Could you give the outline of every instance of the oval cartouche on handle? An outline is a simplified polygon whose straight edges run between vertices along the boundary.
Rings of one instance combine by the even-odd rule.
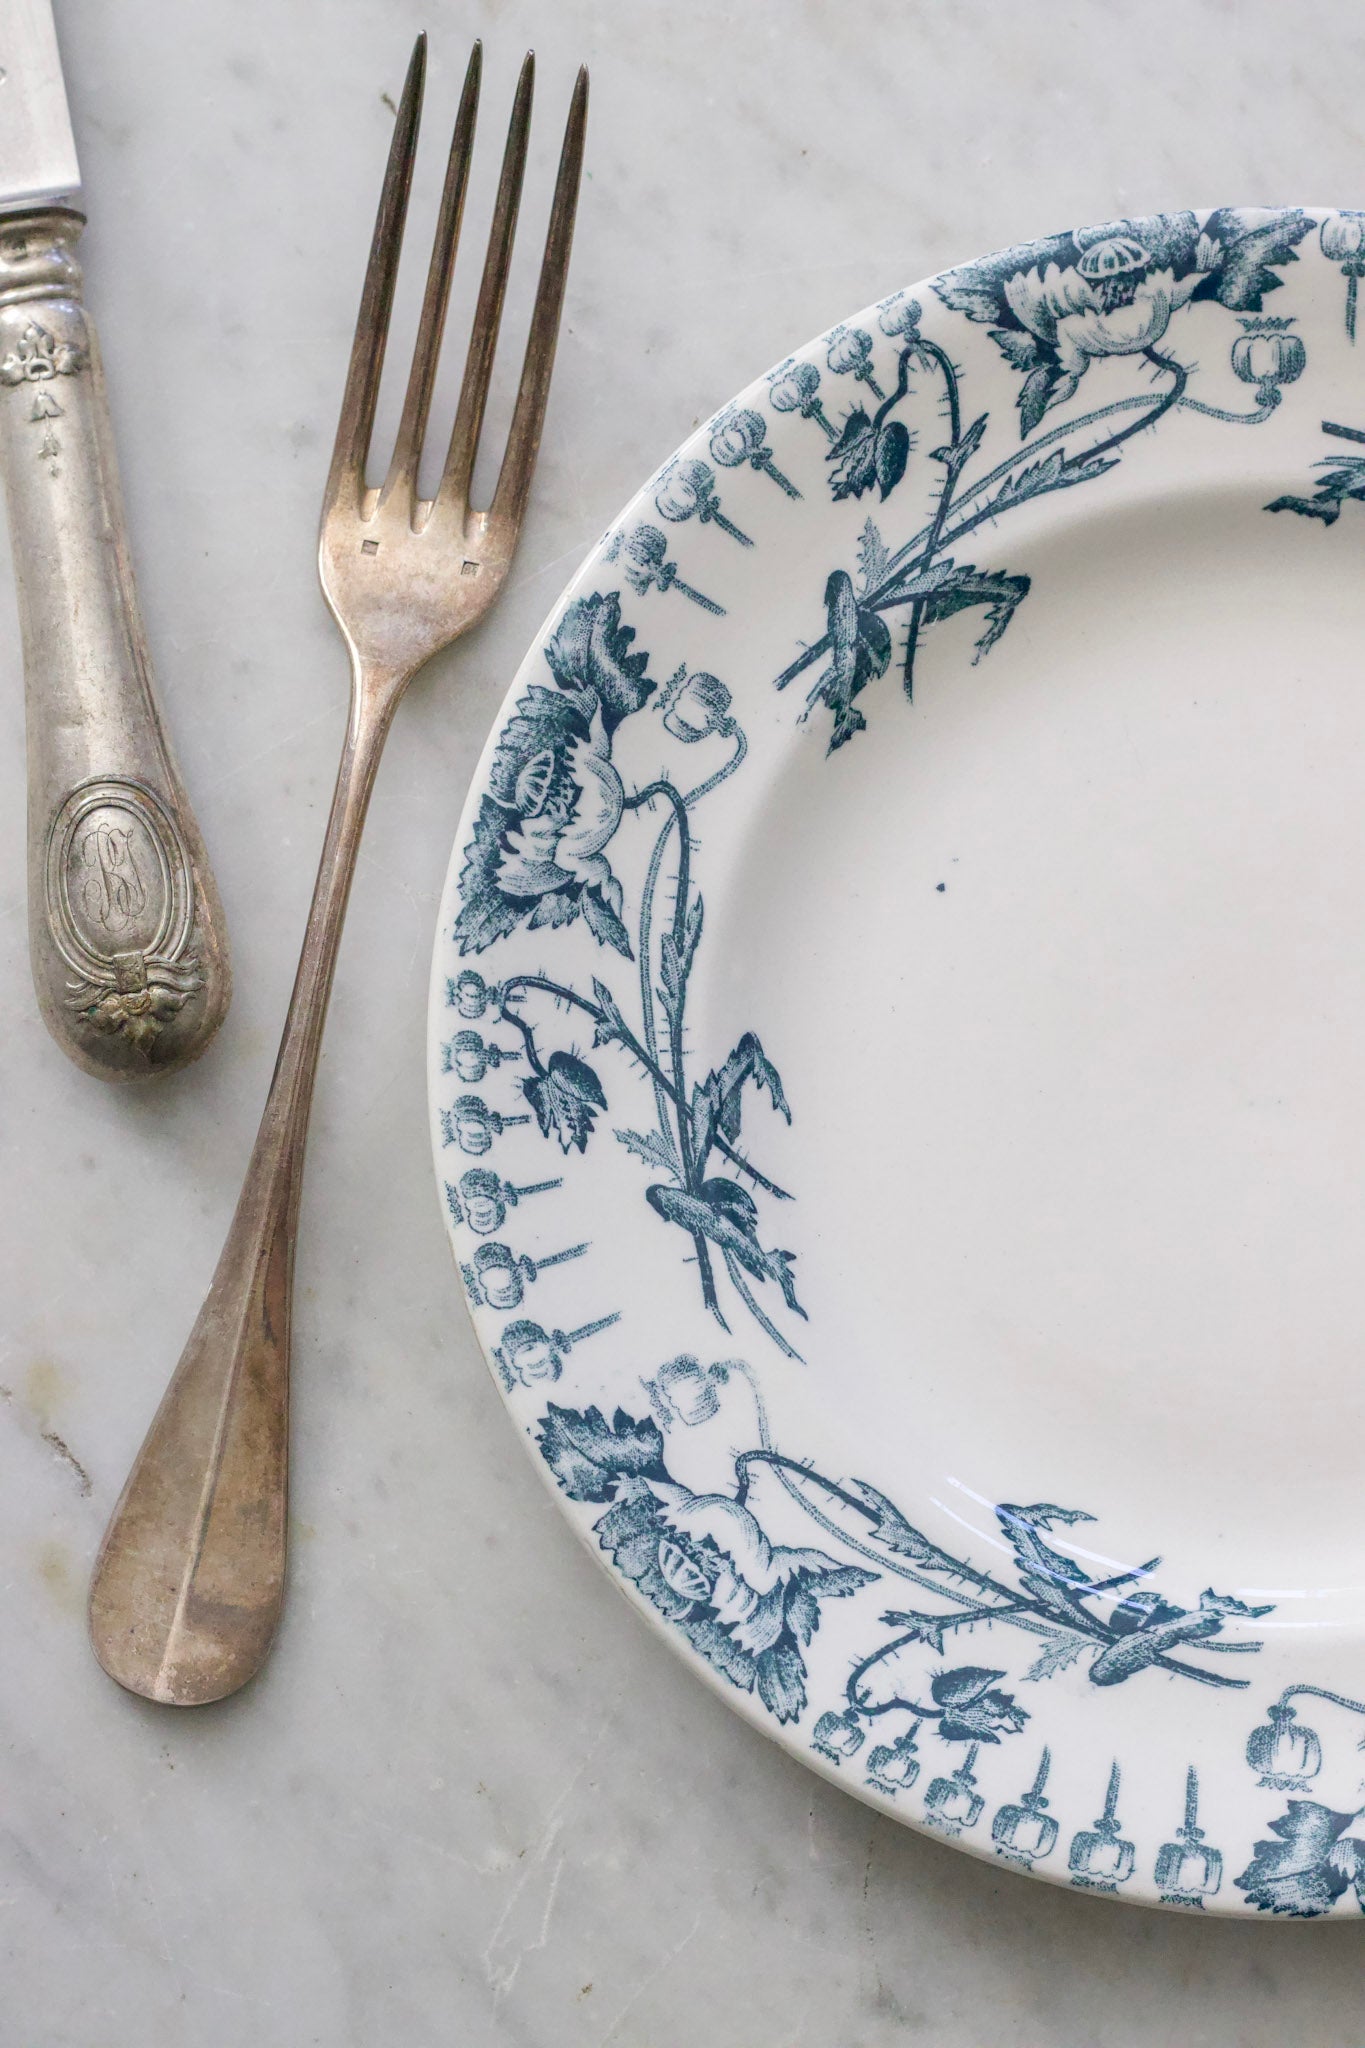
[[[229,1004],[230,970],[221,906],[201,839],[159,717],[130,562],[97,338],[81,300],[81,273],[74,253],[84,217],[64,207],[0,217],[0,455],[12,542],[26,684],[30,949],[39,1006],[56,1042],[86,1071],[116,1081],[173,1070],[198,1057],[213,1036]]]

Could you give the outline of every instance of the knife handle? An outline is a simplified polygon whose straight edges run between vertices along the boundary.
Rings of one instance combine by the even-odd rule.
[[[180,1068],[204,1050],[223,1018],[231,991],[222,904],[160,719],[132,573],[97,338],[81,299],[81,271],[74,252],[85,218],[53,207],[0,221],[0,456],[12,543],[26,682],[30,950],[39,1005],[52,1036],[81,1068],[111,1080]]]

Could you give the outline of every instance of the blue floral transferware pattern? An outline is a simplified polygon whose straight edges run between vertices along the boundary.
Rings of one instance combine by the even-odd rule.
[[[1365,1731],[1365,1705],[1327,1687],[1294,1683],[1258,1709],[1255,1676],[1275,1602],[1167,1580],[1159,1554],[1110,1570],[1081,1541],[1094,1512],[1046,1500],[996,1503],[992,1553],[932,1537],[899,1503],[895,1468],[861,1477],[823,1469],[818,1445],[776,1441],[769,1420],[774,1375],[825,1369],[838,1336],[810,1324],[798,1276],[820,1253],[819,1225],[782,1181],[805,1107],[783,1084],[780,1017],[749,1017],[711,1043],[717,1006],[696,996],[707,953],[708,820],[733,818],[750,760],[780,732],[816,717],[832,755],[911,695],[937,625],[961,612],[976,617],[974,661],[994,651],[1030,594],[1030,577],[1007,563],[1014,515],[1060,492],[1100,493],[1139,436],[1257,429],[1302,396],[1306,466],[1322,406],[1310,397],[1324,302],[1353,348],[1365,214],[1222,209],[1108,223],[1008,250],[892,296],[785,362],[701,429],[597,548],[527,663],[487,750],[462,827],[436,955],[432,1075],[434,1142],[458,1263],[488,1358],[551,1483],[605,1563],[690,1657],[761,1723],[868,1798],[991,1859],[1083,1890],[1201,1909],[1312,1916],[1365,1904],[1365,1778],[1354,1809],[1311,1796],[1323,1770],[1339,1786]],[[832,548],[809,587],[789,576],[791,645],[765,675],[727,665],[727,631],[750,575],[771,575],[795,536],[827,530]],[[1266,508],[1332,523],[1365,489],[1365,455],[1328,457],[1309,491],[1292,472]],[[1177,1695],[1217,1700],[1160,1784],[1143,1775],[1143,1718]],[[1309,1697],[1327,1714],[1324,1734],[1300,1718]],[[1326,434],[1365,443],[1365,431],[1322,420]]]

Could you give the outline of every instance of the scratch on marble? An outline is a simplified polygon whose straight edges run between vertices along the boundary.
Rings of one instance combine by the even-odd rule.
[[[504,601],[519,589],[533,585],[539,580],[565,563],[579,559],[598,537],[597,529],[591,529],[569,547],[553,558],[529,568],[523,576],[516,578],[505,587],[503,594]]]
[[[485,1977],[493,1993],[494,2011],[498,2009],[512,1989],[526,1956],[547,1946],[550,1921],[554,1910],[566,1858],[562,1853],[556,1858],[549,1875],[538,1929],[530,1938],[516,1946],[508,1961],[500,1962],[494,1955],[504,1928],[523,1893],[543,1867],[545,1859],[541,1855],[513,1888],[483,1955]]]
[[[86,1469],[71,1451],[62,1437],[55,1430],[45,1429],[41,1433],[43,1442],[51,1448],[58,1459],[64,1462],[71,1470],[77,1480],[80,1493],[84,1498],[92,1494],[92,1482]]]
[[[219,789],[234,781],[289,745],[293,741],[319,724],[337,717],[336,707],[330,706],[292,726],[279,737],[244,761],[238,763],[220,775],[202,784],[206,788]]]
[[[874,1826],[868,1837],[862,1892],[864,1932],[866,1936],[868,1960],[876,1995],[880,1999],[884,1994],[884,1987],[876,1951],[876,1932],[870,1904],[870,1894],[875,1856],[878,1839],[878,1829]]]
[[[559,1852],[544,1878],[564,1824],[566,1809],[591,1760],[613,1724],[614,1716],[609,1713],[548,1809],[538,1837],[517,1859],[526,1866],[510,1891],[482,1953],[483,1974],[491,1990],[495,2015],[511,1991],[526,1955],[545,1948],[567,1854]],[[542,1879],[546,1885],[537,1930],[520,1944],[505,1934],[521,1899]],[[498,1953],[500,1947],[508,1953],[505,1961]]]
[[[698,1910],[692,1926],[674,1945],[645,1977],[621,2008],[599,2041],[598,2048],[607,2048],[619,2031],[626,2018],[644,1996],[672,1965],[695,1938],[701,1927],[702,1913]]]
[[[476,1862],[453,1847],[430,1836],[372,1813],[363,1815],[365,1825],[370,1829],[387,1833],[406,1846],[419,1849],[476,1875],[485,1876],[505,1867],[504,1863]],[[363,1832],[358,1828],[346,1831],[344,1838],[358,1843],[364,1840]]]
[[[89,1473],[57,1431],[40,1423],[39,1432],[41,1440],[53,1453],[55,1458],[67,1466],[77,1481],[80,1494],[88,1498],[92,1492],[92,1483]],[[14,1391],[9,1386],[0,1384],[0,1401],[12,1406],[15,1399]]]
[[[146,1895],[156,1926],[161,1956],[182,1999],[185,1994],[185,1985],[183,1977],[173,1957],[167,1936],[165,1924],[155,1890],[148,1878],[146,1882]]]

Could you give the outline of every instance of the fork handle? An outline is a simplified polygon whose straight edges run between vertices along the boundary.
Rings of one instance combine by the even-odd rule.
[[[9,216],[0,225],[0,452],[12,540],[26,679],[30,954],[39,1007],[54,1038],[79,1066],[103,1078],[123,1079],[182,1067],[207,1046],[228,1007],[230,976],[222,912],[207,858],[159,718],[130,563],[98,341],[81,299],[81,272],[74,253],[84,217],[62,208]]]
[[[103,1668],[127,1689],[164,1704],[195,1705],[226,1697],[253,1676],[268,1655],[282,1603],[286,1567],[289,1362],[293,1264],[307,1127],[323,1027],[365,814],[396,697],[356,669],[351,712],[299,965],[272,1082],[237,1208],[206,1300],[109,1523],[93,1574],[89,1615],[92,1644]]]

